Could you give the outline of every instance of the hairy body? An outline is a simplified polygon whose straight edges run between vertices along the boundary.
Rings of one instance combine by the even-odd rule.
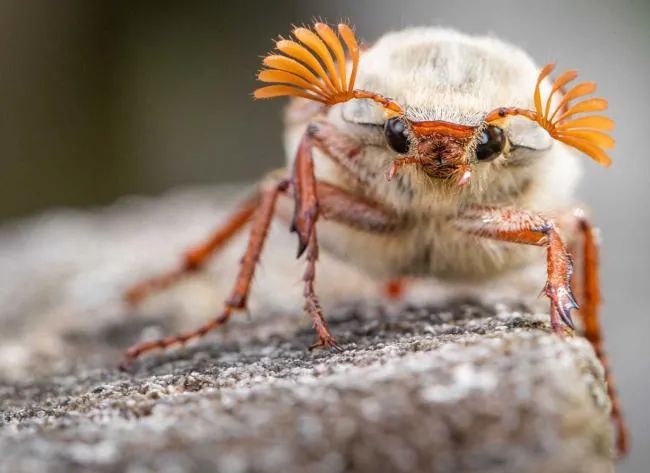
[[[324,249],[379,278],[431,275],[441,278],[485,278],[506,270],[519,268],[534,259],[541,260],[545,255],[539,249],[489,240],[459,231],[455,219],[466,209],[476,205],[508,207],[559,214],[569,212],[574,204],[573,193],[579,174],[579,156],[564,144],[552,141],[536,124],[521,118],[509,128],[511,149],[495,160],[478,166],[470,183],[461,189],[442,179],[433,179],[417,168],[408,168],[389,182],[386,173],[397,154],[387,146],[383,131],[384,119],[380,108],[366,101],[356,100],[331,107],[321,107],[298,97],[287,109],[285,139],[288,170],[292,168],[299,141],[311,124],[315,134],[337,151],[327,154],[318,148],[314,155],[316,177],[380,204],[402,222],[400,226],[374,234],[332,221],[319,221],[320,242]],[[386,35],[361,56],[357,85],[395,99],[407,108],[407,115],[422,120],[442,120],[470,125],[478,124],[485,112],[506,103],[532,107],[530,90],[534,89],[538,68],[523,51],[492,38],[466,36],[451,30],[431,28],[416,28]],[[472,154],[471,142],[464,152]]]

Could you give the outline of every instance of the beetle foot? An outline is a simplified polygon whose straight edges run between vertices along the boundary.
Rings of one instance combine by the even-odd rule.
[[[317,342],[313,344],[309,347],[309,351],[312,351],[316,349],[324,349],[329,348],[336,352],[340,353],[344,351],[343,349],[336,341],[332,336],[328,335],[325,336],[321,336]]]
[[[544,293],[548,296],[551,301],[551,310],[557,314],[566,327],[575,330],[575,325],[571,316],[571,310],[579,308],[572,292],[571,287],[567,284],[558,285],[547,282],[544,289]],[[564,328],[561,324],[556,323],[554,315],[552,315],[552,325],[554,332],[561,334],[558,332],[564,332]]]

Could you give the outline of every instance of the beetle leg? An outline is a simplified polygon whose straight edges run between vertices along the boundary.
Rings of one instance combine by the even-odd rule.
[[[164,290],[180,280],[187,275],[202,268],[212,255],[223,247],[235,237],[252,218],[262,196],[257,192],[240,204],[239,208],[230,215],[222,226],[218,227],[206,241],[190,249],[186,252],[180,265],[174,270],[158,275],[134,285],[125,294],[125,300],[132,305],[136,305],[154,292]]]
[[[298,234],[299,240],[298,256],[302,255],[308,244],[310,234],[319,216],[319,201],[323,198],[330,198],[329,187],[335,189],[332,199],[341,194],[339,189],[325,183],[317,183],[314,172],[313,149],[318,148],[324,155],[361,184],[363,180],[355,166],[355,158],[361,151],[361,144],[351,137],[340,131],[333,125],[326,121],[316,121],[309,125],[299,144],[294,162],[291,182],[295,203],[292,230]],[[329,210],[336,211],[337,205],[332,205]],[[318,185],[322,187],[318,194],[316,189]],[[369,209],[373,204],[365,206]]]
[[[508,209],[482,208],[473,208],[460,216],[456,224],[458,228],[472,234],[505,241],[542,246],[547,248],[548,281],[544,290],[551,300],[551,324],[555,332],[562,334],[565,330],[559,323],[558,316],[566,324],[573,328],[569,313],[572,308],[577,308],[571,288],[573,265],[572,260],[558,233],[554,223],[538,214]],[[617,452],[623,456],[628,450],[627,430],[622,414],[616,389],[607,358],[604,351],[602,332],[598,312],[600,301],[600,286],[598,272],[598,248],[593,228],[581,212],[576,212],[573,219],[577,224],[576,230],[582,235],[582,284],[581,291],[584,301],[580,314],[584,324],[584,336],[592,345],[597,356],[604,368],[612,408],[611,415],[617,432]]]
[[[371,233],[387,233],[403,227],[403,222],[395,213],[379,204],[362,196],[355,195],[339,187],[324,181],[316,181],[317,192],[320,208],[320,214],[323,219],[337,222],[355,229]]]
[[[612,405],[611,416],[616,428],[617,436],[617,449],[619,456],[624,456],[628,450],[627,429],[621,409],[614,380],[606,353],[604,349],[603,337],[599,314],[599,309],[601,302],[599,274],[599,255],[597,239],[592,225],[580,209],[573,213],[577,224],[577,228],[582,238],[581,260],[582,264],[582,278],[581,282],[583,299],[580,312],[584,325],[584,336],[592,345],[596,354],[604,368],[608,388],[608,392]]]
[[[308,133],[299,146],[291,181],[283,179],[260,192],[252,217],[252,226],[249,241],[235,285],[222,313],[217,317],[195,330],[176,336],[135,345],[126,352],[124,367],[144,353],[157,349],[162,349],[200,337],[228,322],[234,310],[244,309],[257,263],[273,216],[276,202],[280,194],[291,191],[295,204],[292,228],[299,236],[299,255],[306,251],[307,264],[303,278],[305,283],[305,308],[312,319],[319,341],[311,347],[326,347],[339,348],[330,333],[325,320],[314,288],[315,270],[318,257],[318,244],[315,224],[321,213],[324,218],[367,231],[378,232],[390,231],[397,226],[398,219],[387,210],[361,197],[355,196],[331,184],[316,181],[313,168],[312,150],[314,145]],[[318,195],[322,195],[322,202],[319,202]]]
[[[314,288],[314,283],[319,249],[318,246],[316,224],[320,211],[319,202],[317,196],[317,185],[314,172],[313,151],[314,142],[308,131],[303,137],[299,145],[296,158],[294,162],[293,174],[291,183],[295,205],[291,229],[298,234],[299,243],[297,256],[300,257],[307,249],[307,264],[303,278],[305,285],[303,294],[305,299],[304,309],[312,320],[318,339],[310,348],[331,347],[340,350],[339,346],[331,335]]]
[[[311,233],[315,232],[315,226],[319,213],[319,203],[317,197],[316,184],[316,180],[314,172],[313,152],[313,141],[307,132],[301,140],[294,163],[293,171],[291,181],[292,189],[294,200],[294,211],[291,226],[291,231],[296,233],[298,237],[298,248],[297,257],[300,257],[306,250],[311,237]]]
[[[310,348],[325,347],[339,348],[330,333],[314,289],[315,270],[318,257],[318,244],[316,224],[320,216],[356,228],[372,232],[384,232],[394,229],[397,225],[398,219],[386,209],[382,208],[373,202],[350,194],[343,190],[325,182],[317,182],[314,174],[313,147],[317,145],[329,158],[341,163],[336,159],[352,158],[355,151],[346,140],[338,142],[335,134],[324,133],[328,130],[317,124],[309,126],[299,145],[294,167],[292,182],[295,203],[292,230],[298,234],[299,239],[298,256],[306,251],[307,265],[304,276],[305,287],[304,291],[305,309],[312,319],[319,340]]]
[[[321,306],[314,288],[314,283],[316,272],[316,265],[319,251],[316,232],[315,229],[310,235],[306,253],[307,263],[303,277],[303,280],[305,284],[303,294],[305,301],[304,308],[307,313],[312,319],[314,329],[319,340],[309,347],[310,350],[317,348],[332,348],[338,351],[343,351],[337,343],[330,332],[326,321],[323,315]]]
[[[230,296],[227,300],[221,314],[197,329],[178,335],[154,341],[136,344],[127,350],[122,367],[128,366],[131,362],[145,353],[157,349],[163,349],[178,344],[183,344],[192,339],[201,337],[228,322],[234,310],[245,309],[248,295],[255,269],[265,242],[272,219],[279,194],[287,190],[288,181],[282,180],[261,192],[259,203],[254,215],[247,248],[240,264],[240,269]]]
[[[455,222],[456,227],[465,232],[483,237],[511,242],[545,247],[547,251],[547,281],[544,291],[551,301],[551,325],[554,332],[561,335],[565,333],[565,325],[571,329],[575,328],[570,314],[571,310],[578,307],[571,289],[571,278],[573,271],[573,265],[572,260],[560,236],[554,222],[538,214],[519,210],[484,207],[473,207],[461,214]]]
[[[408,283],[408,279],[403,277],[399,278],[394,278],[387,281],[383,284],[382,288],[382,293],[387,300],[397,301],[403,299],[405,293],[407,289]]]
[[[364,144],[355,137],[346,133],[327,120],[319,119],[313,122],[308,126],[307,131],[315,147],[319,149],[326,157],[338,166],[349,177],[355,180],[358,185],[363,187],[367,193],[372,190],[372,186],[375,176],[367,170],[360,159],[363,155],[364,148]]]

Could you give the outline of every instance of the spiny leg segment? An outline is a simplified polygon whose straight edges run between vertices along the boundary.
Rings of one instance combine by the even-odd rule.
[[[319,251],[316,232],[314,228],[310,236],[306,251],[307,263],[303,277],[303,280],[305,285],[303,294],[305,301],[304,310],[311,317],[318,340],[308,348],[311,350],[317,348],[332,348],[338,351],[342,351],[342,349],[331,335],[315,290],[314,284],[316,272],[316,265]]]
[[[211,331],[227,323],[235,309],[245,309],[250,286],[254,275],[255,269],[265,242],[272,219],[279,194],[287,190],[288,181],[283,180],[262,191],[259,202],[259,206],[256,210],[254,215],[248,244],[240,265],[240,269],[230,296],[227,300],[224,308],[220,315],[195,330],[178,335],[153,341],[140,343],[129,348],[125,354],[125,358],[121,366],[125,368],[133,361],[145,353],[157,349],[163,349],[178,344],[183,344],[192,339],[199,338]]]
[[[518,210],[477,207],[467,210],[457,221],[458,228],[466,232],[489,238],[518,243],[545,246],[547,250],[547,265],[548,279],[544,291],[551,301],[551,324],[554,331],[563,336],[565,329],[561,322],[574,329],[569,310],[577,307],[572,290],[573,261],[553,222],[537,214]],[[583,264],[580,292],[584,301],[579,311],[584,323],[584,336],[591,343],[598,358],[604,367],[608,391],[612,404],[612,420],[616,429],[618,454],[622,456],[628,451],[627,432],[613,378],[604,350],[602,331],[599,317],[600,293],[600,285],[598,271],[598,247],[593,228],[582,212],[577,212],[574,218],[579,233],[582,238],[581,256]]]
[[[306,251],[307,265],[303,277],[304,285],[305,310],[312,320],[318,339],[310,348],[323,347],[330,347],[341,350],[331,334],[323,316],[321,307],[314,288],[314,283],[319,249],[318,246],[316,224],[320,213],[320,207],[317,195],[317,183],[314,172],[313,151],[314,142],[309,130],[303,137],[299,145],[294,165],[292,177],[292,186],[294,193],[295,208],[291,228],[298,236],[299,243],[298,250],[298,258]]]
[[[509,242],[546,247],[547,253],[547,281],[544,290],[551,303],[551,326],[554,332],[561,335],[565,333],[565,325],[571,329],[575,328],[570,314],[571,310],[578,307],[573,295],[571,287],[571,279],[573,271],[573,263],[565,245],[552,221],[536,213],[506,208],[478,207],[472,207],[461,214],[454,223],[462,231],[484,237]]]
[[[125,293],[125,300],[132,305],[136,305],[155,292],[161,291],[171,286],[189,274],[201,269],[213,254],[222,248],[235,237],[252,218],[260,202],[260,194],[256,193],[244,201],[234,213],[230,215],[224,224],[214,231],[208,240],[187,251],[179,267],[166,273],[161,274],[136,284]]]
[[[599,310],[601,302],[599,272],[599,255],[597,238],[593,227],[582,211],[578,209],[575,213],[579,232],[582,238],[581,258],[582,262],[582,301],[580,313],[584,326],[584,336],[591,343],[597,356],[604,368],[608,391],[612,406],[611,415],[616,431],[616,445],[619,456],[624,456],[629,450],[627,428],[621,408],[615,382],[607,356],[605,352],[602,329],[599,314]]]

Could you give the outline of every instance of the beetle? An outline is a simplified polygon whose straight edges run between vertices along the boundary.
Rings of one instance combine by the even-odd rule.
[[[529,265],[541,257],[535,246],[546,249],[547,281],[543,291],[550,300],[550,323],[553,333],[568,337],[576,329],[570,312],[578,307],[573,288],[574,253],[579,253],[581,264],[581,316],[585,334],[605,368],[620,454],[627,450],[626,430],[603,346],[599,315],[598,249],[596,232],[582,210],[572,205],[574,188],[579,177],[579,154],[585,154],[606,167],[612,162],[606,150],[615,145],[608,132],[615,126],[610,118],[599,113],[607,109],[606,99],[585,97],[597,89],[592,81],[571,86],[578,73],[570,69],[550,81],[554,63],[539,69],[524,51],[493,38],[475,37],[440,28],[412,28],[387,34],[363,52],[350,25],[340,23],[336,29],[318,21],[312,28],[295,27],[292,39],[277,39],[276,51],[265,57],[258,79],[267,84],[253,92],[256,99],[291,97],[286,117],[287,168],[271,174],[207,241],[189,250],[178,268],[133,286],[125,296],[133,304],[198,269],[248,223],[251,233],[232,292],[220,315],[192,332],[133,346],[125,354],[125,364],[152,350],[187,342],[226,324],[235,311],[246,309],[251,282],[279,199],[291,198],[294,210],[289,226],[298,237],[298,257],[305,255],[304,290],[305,310],[312,319],[317,338],[312,348],[342,349],[328,329],[314,286],[319,248],[342,257],[374,277],[390,280],[413,276],[484,279]],[[494,246],[493,240],[512,244]]]

